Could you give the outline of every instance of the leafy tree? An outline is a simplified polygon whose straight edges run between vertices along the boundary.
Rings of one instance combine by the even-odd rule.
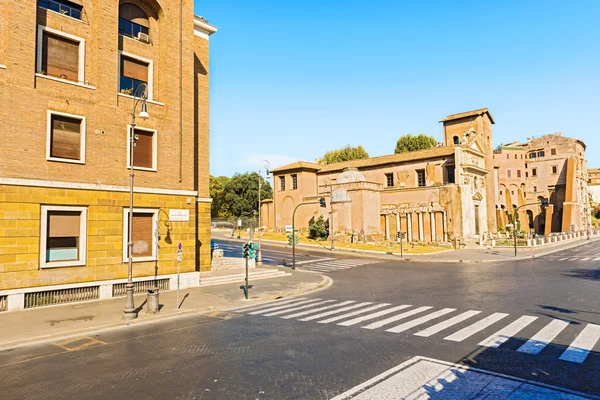
[[[229,216],[247,218],[254,217],[258,212],[258,183],[259,175],[255,171],[250,173],[236,174],[227,181],[223,187],[223,191],[221,207],[221,211]],[[261,196],[261,200],[267,199],[271,199],[273,194],[271,185],[261,177],[262,183]]]
[[[329,222],[324,219],[323,215],[320,215],[318,219],[309,224],[309,238],[311,239],[322,240],[327,238],[329,234]]]
[[[395,152],[396,154],[401,153],[410,152],[418,150],[422,150],[431,148],[437,146],[437,141],[434,137],[425,135],[421,133],[421,134],[414,136],[410,134],[405,135],[399,138],[396,145]]]
[[[211,175],[209,182],[209,186],[210,196],[213,200],[211,206],[211,213],[213,218],[228,218],[232,217],[230,216],[225,208],[224,190],[226,185],[230,178],[226,176],[221,176],[215,177]]]
[[[355,160],[360,159],[369,158],[369,156],[362,146],[358,145],[359,146],[351,147],[350,145],[346,145],[346,146],[340,149],[330,151],[326,152],[323,158],[316,160],[320,163],[325,163],[330,164],[339,162]]]

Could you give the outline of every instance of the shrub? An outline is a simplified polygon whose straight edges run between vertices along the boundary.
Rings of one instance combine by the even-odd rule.
[[[318,240],[326,239],[329,234],[329,222],[324,219],[321,214],[318,219],[310,224],[308,230],[309,228],[309,238]]]

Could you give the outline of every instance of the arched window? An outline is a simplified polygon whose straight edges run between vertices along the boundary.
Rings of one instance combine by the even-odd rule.
[[[141,40],[142,41],[147,41],[149,33],[149,20],[147,14],[139,7],[131,3],[122,3],[119,8],[119,34],[125,36]]]
[[[455,144],[459,144],[459,138],[458,136],[454,136],[453,139],[453,143]]]

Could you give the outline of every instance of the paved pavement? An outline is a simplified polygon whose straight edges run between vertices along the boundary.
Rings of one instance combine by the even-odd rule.
[[[259,305],[239,306],[209,315],[188,316],[165,322],[116,330],[0,353],[3,378],[0,382],[0,393],[9,398],[94,398],[253,399],[375,399],[428,396],[435,399],[492,398],[593,398],[600,393],[599,313],[600,261],[596,243],[587,243],[580,247],[535,259],[474,264],[418,263],[383,260],[355,267],[324,272],[335,281],[327,290]],[[319,254],[301,254],[316,265]],[[330,255],[339,262],[355,258]]]

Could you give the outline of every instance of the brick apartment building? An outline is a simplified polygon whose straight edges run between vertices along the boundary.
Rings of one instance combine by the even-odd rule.
[[[150,119],[136,119],[134,159],[133,273],[137,291],[142,291],[155,277],[162,289],[171,288],[177,268],[177,245],[183,244],[182,286],[198,285],[200,270],[210,269],[210,236],[208,88],[209,37],[217,29],[193,14],[193,1],[159,0],[98,1],[94,0],[25,0],[20,1],[0,1],[0,125],[8,135],[0,143],[0,310],[32,307],[44,304],[122,295],[127,274],[127,244],[129,193],[129,126],[136,88],[144,82],[148,88],[147,106]],[[180,217],[170,221],[170,214]]]

